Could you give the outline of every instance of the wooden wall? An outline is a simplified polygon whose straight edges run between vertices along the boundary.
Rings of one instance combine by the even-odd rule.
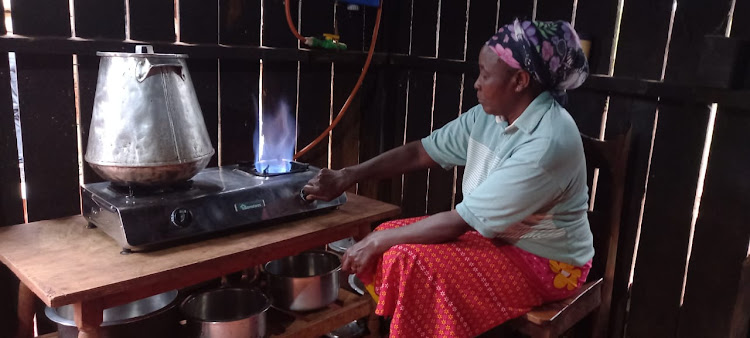
[[[633,142],[618,255],[610,335],[614,337],[727,337],[740,286],[741,266],[748,252],[750,192],[750,160],[746,145],[750,144],[750,107],[744,99],[749,90],[703,89],[694,77],[704,34],[724,34],[732,13],[731,37],[750,38],[750,5],[739,1],[731,12],[732,1],[664,0],[542,0],[498,1],[386,0],[377,52],[362,89],[338,128],[301,161],[338,168],[364,161],[388,149],[422,138],[477,104],[473,86],[478,51],[499,25],[514,19],[573,20],[577,30],[592,40],[590,63],[593,75],[582,88],[570,92],[568,107],[583,133],[608,137],[632,128]],[[74,40],[68,0],[11,0],[14,37],[0,39],[0,225],[60,217],[79,213],[79,141],[84,154],[98,70],[96,51],[132,51],[136,40],[153,44],[157,52],[190,54],[188,64],[216,154],[211,167],[254,158],[252,141],[258,113],[272,114],[284,103],[290,106],[298,124],[297,150],[302,148],[324,130],[343,104],[359,74],[370,41],[376,10],[368,7],[353,12],[331,0],[290,0],[295,21],[303,35],[320,35],[337,29],[350,51],[337,53],[300,49],[286,26],[282,0],[179,0],[179,7],[171,0],[73,1]],[[461,200],[461,168],[452,171],[426,170],[379,182],[363,182],[356,188],[359,193],[401,205],[405,217],[448,210]],[[26,211],[20,190],[6,52],[16,52],[27,190]],[[12,312],[15,286],[6,268],[0,266],[0,319]],[[698,182],[708,129],[713,131],[704,182]],[[101,181],[82,161],[83,182]],[[696,191],[703,190],[697,222],[692,226]],[[719,103],[714,116],[709,108],[713,102]],[[175,9],[179,15],[178,31],[174,25]]]

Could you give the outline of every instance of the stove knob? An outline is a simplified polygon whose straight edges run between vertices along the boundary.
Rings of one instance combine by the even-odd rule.
[[[193,216],[191,211],[185,208],[176,208],[171,214],[170,219],[171,223],[177,227],[182,228],[189,226],[193,220]]]

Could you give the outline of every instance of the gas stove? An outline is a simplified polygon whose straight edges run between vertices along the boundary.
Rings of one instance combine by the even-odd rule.
[[[261,226],[283,218],[336,207],[346,202],[345,193],[330,202],[305,200],[301,189],[320,169],[303,163],[288,161],[286,172],[278,172],[261,165],[244,164],[204,169],[190,180],[176,185],[161,187],[120,186],[107,182],[87,184],[82,186],[83,215],[91,225],[99,228],[115,240],[123,249],[123,253],[157,248],[234,229],[246,229]]]

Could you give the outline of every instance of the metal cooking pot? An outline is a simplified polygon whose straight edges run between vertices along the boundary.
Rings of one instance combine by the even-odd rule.
[[[179,292],[175,290],[160,294],[123,305],[103,310],[103,322],[101,326],[100,336],[106,338],[121,338],[138,337],[143,338],[152,337],[156,338],[177,336],[180,331],[179,322],[180,318],[175,301]],[[59,338],[78,338],[78,330],[74,322],[74,309],[72,305],[68,305],[56,308],[45,307],[45,315],[57,324]]]
[[[100,63],[95,99],[85,159],[100,176],[117,184],[165,185],[189,179],[205,167],[214,153],[186,63],[187,55],[175,54],[154,54],[152,46],[136,46],[136,53],[122,53],[98,52]]]
[[[291,256],[266,263],[264,268],[266,273],[268,291],[275,307],[295,311],[306,311],[323,308],[337,299],[340,285],[339,277],[341,269],[341,261],[338,255],[324,251],[308,251],[295,256]]]
[[[247,338],[264,337],[267,331],[266,318],[266,312],[270,307],[270,301],[260,290],[247,288],[220,288],[189,296],[181,305],[181,310],[187,320],[188,337],[213,338]]]

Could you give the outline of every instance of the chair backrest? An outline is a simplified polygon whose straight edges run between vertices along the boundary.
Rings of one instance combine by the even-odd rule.
[[[589,192],[596,191],[595,198],[590,199],[593,205],[589,212],[589,221],[594,237],[594,245],[596,253],[589,277],[589,281],[599,278],[603,279],[601,292],[602,300],[599,310],[600,315],[595,326],[603,329],[607,328],[611,302],[619,235],[626,175],[631,139],[631,133],[629,129],[626,133],[617,136],[606,140],[601,140],[581,134],[583,143],[589,177]],[[602,332],[594,332],[594,336],[601,336]],[[598,168],[598,178],[593,174]]]

